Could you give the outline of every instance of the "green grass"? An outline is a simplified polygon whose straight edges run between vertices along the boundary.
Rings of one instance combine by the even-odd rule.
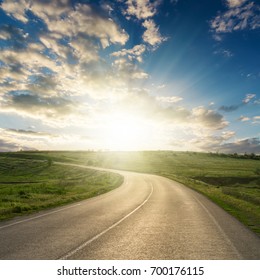
[[[35,212],[44,209],[58,206],[88,198],[107,192],[119,186],[123,180],[122,176],[112,173],[68,166],[62,166],[54,164],[50,161],[45,160],[43,161],[21,158],[23,157],[13,157],[0,155],[0,220],[2,220],[19,215]]]
[[[39,159],[59,161],[83,164],[111,168],[156,174],[178,181],[199,192],[207,196],[250,228],[260,236],[260,162],[259,157],[240,156],[205,153],[184,152],[162,151],[126,152],[74,152],[70,151],[62,152],[54,151],[52,152],[23,152],[4,154],[0,154],[0,158],[6,156],[18,159]]]

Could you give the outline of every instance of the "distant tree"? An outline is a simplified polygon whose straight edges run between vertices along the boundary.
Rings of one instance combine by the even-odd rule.
[[[251,159],[255,159],[256,157],[257,156],[253,153],[251,153],[250,156]]]

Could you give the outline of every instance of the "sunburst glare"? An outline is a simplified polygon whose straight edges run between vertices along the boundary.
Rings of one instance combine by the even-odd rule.
[[[106,119],[105,128],[103,132],[104,142],[105,146],[110,150],[135,150],[144,149],[149,141],[150,135],[152,132],[151,124],[146,120],[139,117],[133,116],[127,113],[117,113],[111,115]]]

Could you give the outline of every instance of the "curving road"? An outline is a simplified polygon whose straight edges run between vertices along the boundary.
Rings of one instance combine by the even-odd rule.
[[[121,171],[116,171],[125,177],[124,184],[115,190],[100,196],[88,200],[21,218],[17,218],[7,222],[0,223],[0,259],[260,259],[260,239],[227,213],[203,196],[177,182],[159,176]],[[77,165],[83,168],[87,166]]]

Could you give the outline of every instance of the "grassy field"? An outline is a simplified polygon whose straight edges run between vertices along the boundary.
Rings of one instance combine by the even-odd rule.
[[[4,154],[10,158],[22,159],[26,158],[30,160],[35,159],[43,159],[47,162],[48,160],[70,162],[75,163],[141,172],[156,174],[181,182],[190,187],[202,193],[217,203],[227,211],[233,215],[259,235],[260,235],[260,162],[259,158],[251,159],[248,157],[241,157],[218,154],[186,152],[158,151],[145,151],[143,152],[23,152]]]
[[[121,184],[123,180],[121,176],[116,174],[88,169],[84,169],[75,167],[54,165],[51,159],[42,161],[30,159],[26,159],[22,157],[17,158],[7,155],[1,154],[0,159],[0,220],[10,218],[15,216],[38,211],[44,209],[92,197],[104,193],[113,189]]]

